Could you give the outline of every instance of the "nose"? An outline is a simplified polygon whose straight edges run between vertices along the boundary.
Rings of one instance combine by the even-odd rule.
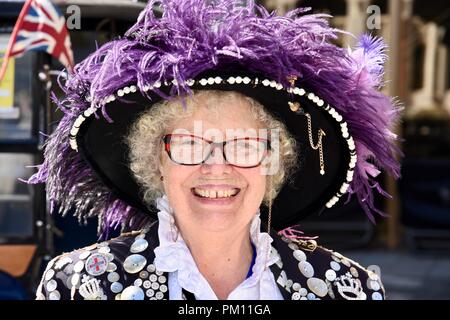
[[[202,173],[207,174],[207,173],[217,175],[229,173],[232,170],[231,165],[227,164],[223,154],[222,148],[220,146],[216,145],[217,146],[214,146],[208,159],[201,165]]]

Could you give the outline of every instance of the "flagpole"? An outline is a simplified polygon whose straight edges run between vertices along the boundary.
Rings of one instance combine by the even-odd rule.
[[[7,69],[8,63],[12,48],[17,37],[17,35],[21,26],[21,23],[16,23],[8,43],[7,50],[5,53],[0,71],[0,82],[2,81]],[[22,21],[28,10],[33,0],[27,0],[22,8],[22,9],[17,20],[18,22]]]

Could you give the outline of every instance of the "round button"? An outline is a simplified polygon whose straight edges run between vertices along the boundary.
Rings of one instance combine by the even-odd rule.
[[[113,272],[117,270],[117,265],[115,263],[109,262],[111,263],[108,263],[106,271],[109,272]]]
[[[150,289],[146,290],[146,296],[149,297],[153,297],[154,295],[154,291],[153,289]]]
[[[151,288],[155,290],[159,289],[159,284],[157,282],[153,282],[151,285]]]
[[[141,239],[136,239],[130,248],[130,252],[134,253],[138,253],[142,252],[148,247],[148,243],[146,239],[140,238]]]
[[[49,300],[60,300],[61,296],[59,291],[57,290],[53,290],[55,291],[50,292],[49,296]]]
[[[108,253],[110,252],[110,248],[108,246],[104,246],[98,249],[99,254],[100,253],[104,253],[102,254]]]
[[[87,258],[91,253],[90,251],[82,251],[84,252],[80,253],[79,258],[81,260],[83,260]]]
[[[378,292],[374,292],[372,295],[372,299],[375,300],[383,300],[383,299],[382,295]]]
[[[375,291],[381,290],[380,289],[380,284],[376,281],[370,281],[370,288]]]
[[[48,292],[54,291],[57,287],[57,282],[53,279],[48,282],[47,281],[46,288]]]
[[[49,269],[46,273],[45,276],[45,280],[48,281],[54,276],[55,272],[53,269]]]
[[[138,254],[135,254],[128,256],[125,260],[123,265],[126,272],[133,274],[141,271],[145,266],[147,262],[146,258],[143,256]]]
[[[335,261],[331,261],[330,264],[330,266],[333,270],[338,271],[339,271],[341,267],[340,268],[340,264]]]
[[[327,293],[328,292],[328,288],[325,282],[322,280],[318,278],[309,278],[307,281],[307,285],[310,290],[316,295],[320,297],[324,297]]]
[[[126,288],[125,288],[121,294],[121,300],[144,300],[145,295],[143,290],[141,288],[134,286],[130,286]]]
[[[330,269],[326,271],[325,276],[328,281],[334,281],[336,278],[336,272],[334,270]]]
[[[118,293],[122,291],[123,287],[123,285],[122,284],[118,282],[115,282],[111,284],[110,288],[113,293]]]
[[[301,289],[301,285],[298,283],[293,283],[292,289],[296,291],[299,291]]]
[[[299,261],[306,261],[306,257],[305,253],[301,250],[295,250],[293,254],[295,258]]]
[[[116,282],[119,281],[120,277],[118,273],[116,272],[113,272],[109,273],[107,277],[108,281],[112,282]]]
[[[300,272],[307,278],[311,278],[314,274],[314,270],[312,266],[309,262],[305,261],[300,261],[298,265]]]
[[[80,279],[80,274],[76,273],[71,277],[71,285],[76,287],[77,286],[79,285]]]
[[[74,266],[73,270],[75,270],[73,271],[79,273],[83,270],[84,266],[84,262],[82,261],[78,261]]]
[[[104,254],[97,253],[90,255],[90,256],[86,261],[84,265],[87,273],[93,276],[97,276],[102,274],[106,272],[109,263],[107,258]]]

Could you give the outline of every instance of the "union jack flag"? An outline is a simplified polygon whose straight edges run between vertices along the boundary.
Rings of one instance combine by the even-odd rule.
[[[15,56],[19,57],[27,51],[44,51],[50,54],[59,60],[67,69],[72,70],[74,64],[73,55],[69,33],[66,27],[65,18],[50,0],[27,0],[24,5],[21,11],[10,38],[6,52],[4,56],[2,68],[0,70],[0,82],[6,71],[9,58]]]

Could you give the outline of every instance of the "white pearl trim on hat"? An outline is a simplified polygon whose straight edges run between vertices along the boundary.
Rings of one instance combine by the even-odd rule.
[[[328,208],[333,207],[339,200],[342,195],[346,193],[353,178],[354,170],[357,160],[357,155],[353,138],[349,133],[347,124],[342,117],[334,108],[327,104],[321,99],[313,93],[307,93],[303,88],[293,87],[285,88],[282,84],[272,80],[266,79],[261,81],[257,78],[251,79],[247,76],[243,77],[239,76],[235,77],[230,76],[225,80],[218,76],[215,77],[203,78],[196,82],[202,86],[224,83],[224,81],[231,85],[235,84],[256,85],[260,83],[264,86],[273,88],[277,90],[285,90],[289,93],[300,96],[304,96],[329,113],[340,125],[342,136],[347,142],[350,154],[350,160],[346,176],[346,180],[340,187],[339,191],[324,205]],[[116,96],[112,94],[98,103],[91,103],[91,106],[83,112],[83,114],[78,116],[73,125],[70,131],[69,142],[71,148],[78,152],[78,147],[76,139],[80,126],[85,120],[102,107],[107,104],[116,100]],[[117,97],[122,97],[128,94],[137,92],[138,88],[134,85],[130,85],[118,90]],[[162,85],[169,86],[169,82],[164,81],[164,83],[157,81],[152,86],[146,85],[142,88],[146,92],[154,88],[160,88]],[[197,80],[189,79],[184,83],[188,86],[193,86]],[[174,85],[178,85],[177,80],[172,80],[170,83]],[[87,96],[86,100],[90,102],[91,98]]]

